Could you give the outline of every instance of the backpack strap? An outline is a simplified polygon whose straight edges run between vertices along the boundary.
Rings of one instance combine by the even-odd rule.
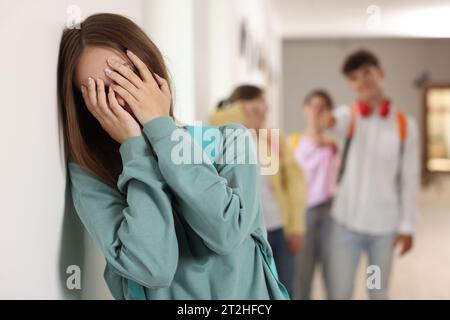
[[[356,125],[356,120],[358,113],[358,107],[357,105],[353,105],[351,109],[351,117],[349,125],[347,131],[347,138],[352,138],[354,134]]]
[[[358,107],[357,105],[353,105],[351,109],[351,112],[349,125],[347,130],[347,134],[344,145],[343,150],[342,159],[338,175],[337,182],[339,183],[341,180],[344,173],[347,160],[348,154],[352,139],[354,135],[356,126],[356,120],[358,112]]]
[[[358,111],[357,105],[354,105],[351,109],[351,117],[344,146],[341,164],[340,170],[338,176],[338,183],[341,181],[345,168],[347,160],[348,154],[352,139],[354,135],[356,126],[356,119]],[[400,140],[400,157],[403,157],[404,150],[404,146],[406,142],[408,132],[407,127],[407,118],[404,112],[400,111],[397,111],[397,118],[398,132]]]
[[[405,113],[401,112],[403,111],[398,111],[397,114],[397,119],[399,134],[400,140],[403,146],[405,144],[407,136],[407,119]]]
[[[407,135],[407,120],[406,116],[403,112],[399,111],[397,113],[397,118],[398,130],[401,143],[400,146],[400,160],[398,164],[397,175],[397,184],[399,195],[400,197],[402,190],[402,186],[401,182],[402,178],[402,173],[401,169],[404,155],[404,152]]]
[[[398,110],[397,115],[397,121],[400,140],[402,144],[405,144],[407,136],[407,118],[404,112]],[[357,107],[353,105],[351,113],[351,119],[349,125],[347,134],[347,138],[352,138],[354,134],[355,130],[356,117],[357,113]]]

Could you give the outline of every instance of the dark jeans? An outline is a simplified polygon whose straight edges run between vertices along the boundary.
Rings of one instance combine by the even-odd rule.
[[[294,295],[293,288],[293,282],[295,262],[294,256],[290,254],[288,247],[288,243],[286,238],[284,234],[283,228],[279,228],[268,232],[268,240],[273,252],[273,254],[279,277],[280,280],[286,288],[292,299]]]
[[[331,219],[330,214],[331,204],[331,200],[319,205],[309,208],[306,213],[306,221],[307,229],[304,242],[304,247],[297,260],[297,280],[298,286],[297,290],[299,300],[310,300],[311,289],[315,268],[319,265],[321,269],[325,287],[328,295],[329,291],[329,278],[328,274],[329,262],[329,242],[331,227]]]

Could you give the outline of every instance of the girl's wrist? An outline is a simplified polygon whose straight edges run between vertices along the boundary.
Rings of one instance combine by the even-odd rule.
[[[170,116],[171,115],[161,112],[159,113],[155,113],[147,115],[143,117],[140,120],[141,125],[144,126],[152,121],[157,118],[168,116]]]
[[[125,143],[126,142],[130,141],[134,139],[142,137],[142,134],[138,134],[135,133],[131,134],[130,134],[124,137],[120,143],[121,145]]]

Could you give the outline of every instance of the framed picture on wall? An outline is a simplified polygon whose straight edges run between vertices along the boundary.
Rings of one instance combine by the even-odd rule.
[[[423,165],[424,173],[450,172],[450,83],[446,84],[433,84],[427,85],[424,91],[424,115],[423,154],[424,158]]]

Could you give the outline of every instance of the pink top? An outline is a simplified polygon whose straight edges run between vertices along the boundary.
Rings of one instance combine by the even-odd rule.
[[[315,141],[311,138],[306,136],[302,136],[299,145],[295,151],[295,157],[302,168],[305,176],[308,187],[308,207],[312,207],[323,203],[333,197],[335,191],[337,174],[337,155],[335,150],[331,147],[319,147]]]

